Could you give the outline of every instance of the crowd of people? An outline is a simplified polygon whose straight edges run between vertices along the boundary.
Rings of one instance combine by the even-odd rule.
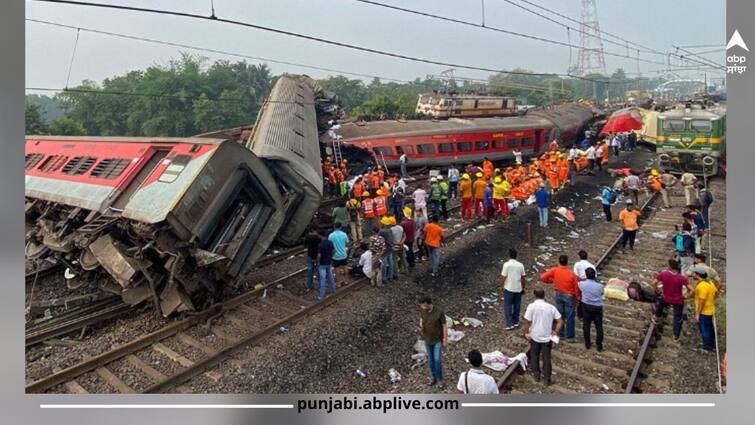
[[[344,161],[337,167],[328,163],[327,181],[335,195],[343,198],[333,211],[334,230],[330,233],[312,231],[306,238],[308,257],[307,287],[311,289],[316,275],[320,283],[317,299],[322,299],[328,290],[335,292],[337,283],[347,273],[368,277],[374,286],[388,284],[415,267],[417,261],[431,260],[431,276],[438,274],[444,233],[440,223],[449,219],[448,199],[459,199],[461,220],[504,220],[509,217],[514,202],[535,198],[540,226],[547,227],[552,194],[573,183],[577,174],[603,170],[609,156],[636,149],[636,135],[629,133],[603,135],[600,139],[588,132],[583,142],[561,150],[555,140],[541,156],[531,158],[525,167],[521,152],[515,151],[515,165],[498,169],[486,157],[479,166],[470,164],[460,169],[454,165],[430,178],[427,186],[421,185],[408,194],[404,158],[401,176],[387,173],[378,165],[361,175],[349,176]],[[619,248],[633,250],[641,219],[640,194],[660,192],[665,209],[671,207],[669,193],[678,183],[683,187],[687,207],[672,238],[673,254],[667,269],[658,273],[652,287],[657,292],[656,315],[661,318],[668,306],[673,307],[673,337],[679,338],[684,318],[684,300],[692,299],[704,351],[715,347],[712,317],[715,312],[715,299],[722,286],[718,274],[707,264],[702,249],[712,195],[694,175],[685,172],[680,178],[654,169],[640,173],[627,168],[605,170],[618,178],[612,185],[601,186],[600,198],[606,220],[613,221],[611,208],[623,194],[626,205],[617,215],[622,231]],[[551,304],[546,300],[544,288],[540,285],[533,290],[535,300],[521,313],[522,298],[527,284],[526,268],[518,259],[516,250],[511,249],[498,282],[503,301],[504,328],[509,331],[519,328],[522,318],[524,335],[529,342],[530,365],[537,379],[551,384],[551,352],[554,342],[576,343],[576,319],[581,318],[583,342],[586,349],[604,350],[603,303],[605,282],[599,282],[597,271],[584,249],[578,252],[579,260],[570,267],[568,255],[559,255],[558,264],[537,277],[540,283],[553,285],[555,294]],[[420,326],[425,341],[432,386],[442,381],[442,355],[448,342],[445,314],[426,296],[420,300]],[[460,376],[456,390],[466,393],[497,393],[493,379],[482,371],[480,351],[474,350],[467,356],[472,368]],[[349,257],[355,259],[351,267],[347,265]],[[590,334],[595,327],[594,342]]]

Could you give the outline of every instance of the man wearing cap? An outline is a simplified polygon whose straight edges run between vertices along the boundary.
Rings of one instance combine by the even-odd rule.
[[[558,176],[558,168],[556,162],[557,160],[554,156],[549,159],[548,165],[546,171],[546,175],[548,182],[550,186],[550,191],[552,194],[556,192],[560,186]]]
[[[622,227],[622,232],[620,240],[622,251],[624,251],[628,241],[629,243],[630,250],[633,250],[636,234],[639,227],[639,219],[641,215],[641,212],[635,209],[635,206],[632,200],[627,200],[627,205],[625,209],[620,212],[619,217]]]
[[[459,189],[461,201],[461,215],[462,219],[467,220],[472,218],[472,204],[473,200],[472,185],[469,174],[464,173],[461,178],[459,185]]]
[[[713,316],[715,313],[715,299],[718,291],[715,285],[709,280],[705,269],[698,265],[693,268],[694,278],[697,282],[694,290],[695,312],[695,317],[698,322],[702,341],[702,349],[708,351],[714,351],[716,345],[713,321]]]
[[[693,267],[701,267],[704,269],[707,275],[707,280],[711,282],[716,286],[718,290],[721,290],[723,286],[719,273],[713,268],[706,264],[707,256],[701,253],[693,254],[693,265],[686,274],[689,278],[694,276]]]
[[[539,223],[540,227],[548,227],[548,209],[550,205],[550,195],[548,191],[545,187],[545,183],[541,181],[540,187],[535,193],[536,202],[538,210],[539,218]]]
[[[355,196],[348,200],[346,204],[349,220],[349,227],[351,232],[352,240],[355,242],[360,242],[363,238],[361,212],[362,206],[361,202]]]
[[[655,169],[651,169],[650,174],[648,181],[651,189],[656,192],[660,193],[663,188],[663,184],[662,179],[659,172]]]
[[[504,217],[508,217],[509,213],[508,205],[506,199],[510,190],[510,186],[506,180],[499,176],[494,178],[493,185],[493,197],[494,209],[498,215],[499,214]]]
[[[487,184],[482,173],[479,172],[475,174],[476,178],[475,182],[473,183],[474,201],[474,210],[475,216],[483,216],[486,212],[484,205],[484,194]]]

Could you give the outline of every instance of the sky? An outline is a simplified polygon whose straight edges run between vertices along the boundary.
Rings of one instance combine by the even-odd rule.
[[[214,0],[215,12],[218,16],[417,57],[494,69],[522,68],[538,72],[566,73],[569,66],[577,63],[578,50],[479,28],[446,22],[350,0]],[[119,33],[267,58],[389,78],[408,80],[442,72],[449,67],[406,61],[218,22],[104,9],[26,1],[26,17],[80,27]],[[113,37],[81,31],[69,75],[69,67],[77,36],[76,29],[55,27],[26,21],[26,86],[56,88],[78,85],[82,80],[101,81],[105,78],[154,65],[164,65],[184,52],[197,53],[210,59],[239,59],[224,55]],[[719,63],[724,63],[725,27],[725,0],[596,0],[600,29],[662,52],[676,51],[671,45],[719,45],[722,50],[704,56]],[[504,0],[375,0],[380,2],[481,24],[484,1],[486,25],[564,42],[579,45],[579,33],[565,28],[521,9]],[[173,10],[209,15],[212,0],[89,0],[97,2]],[[582,0],[527,0],[578,20]],[[608,73],[622,67],[632,78],[638,70],[637,60],[605,55]],[[318,79],[335,73],[268,62],[274,73],[305,73]],[[486,79],[490,72],[456,69],[455,76]],[[658,76],[655,71],[665,67],[659,64],[639,63],[639,70],[645,76]],[[603,41],[605,51],[627,56],[627,48]],[[667,56],[641,53],[639,58],[666,63]],[[703,78],[702,71],[686,71],[681,76]],[[576,23],[549,15],[576,28]],[[510,1],[534,9],[520,0]],[[637,52],[630,47],[629,54],[635,58]],[[712,48],[697,48],[704,53]],[[247,58],[250,63],[263,62]]]

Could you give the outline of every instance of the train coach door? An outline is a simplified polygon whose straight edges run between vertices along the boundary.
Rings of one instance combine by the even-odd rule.
[[[130,199],[133,195],[152,172],[168,154],[172,148],[170,147],[153,147],[151,156],[147,159],[142,159],[143,166],[139,170],[134,178],[130,180],[130,181],[113,203],[111,204],[111,208],[121,212],[124,209]]]

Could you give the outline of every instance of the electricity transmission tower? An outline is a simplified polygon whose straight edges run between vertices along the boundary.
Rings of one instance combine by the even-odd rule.
[[[603,46],[597,13],[596,0],[581,0],[581,22],[580,29],[581,33],[580,42],[580,48],[578,54],[578,74],[582,76],[589,74],[596,73],[607,75]]]

